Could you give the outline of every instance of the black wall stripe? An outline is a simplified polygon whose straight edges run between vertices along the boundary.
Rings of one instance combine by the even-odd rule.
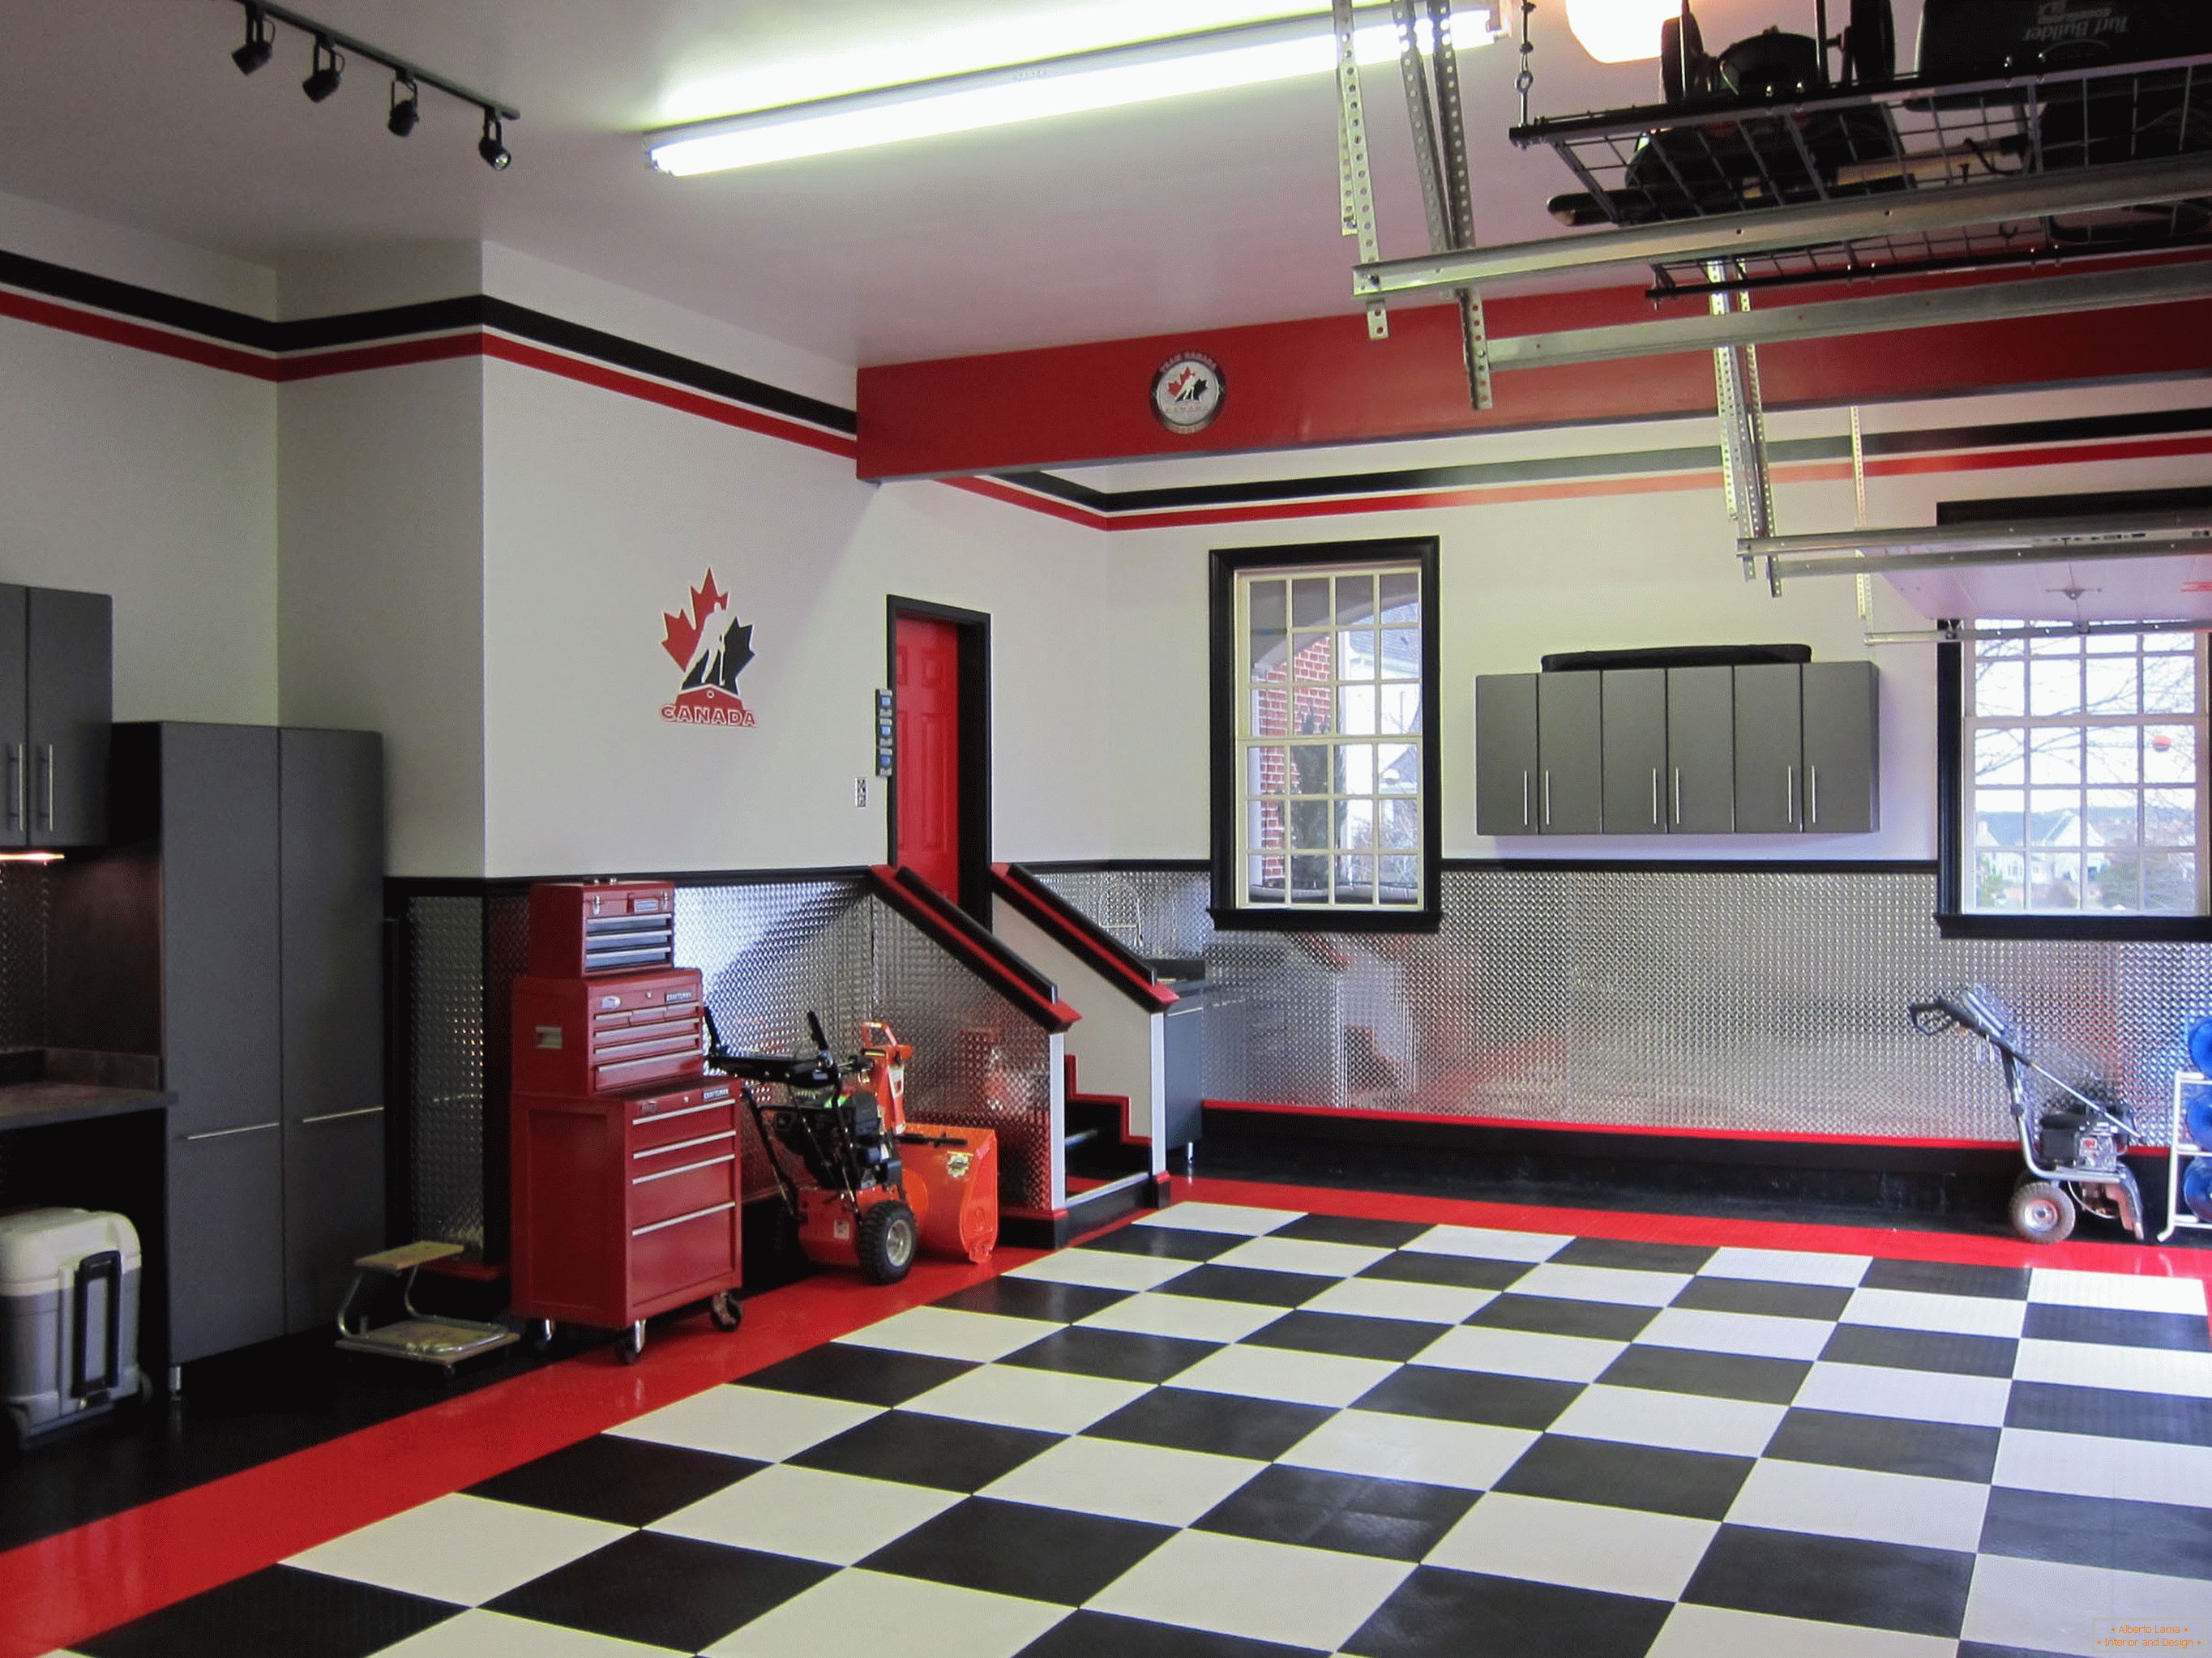
[[[276,355],[374,343],[403,337],[489,326],[528,341],[848,435],[858,432],[854,410],[492,296],[475,295],[320,318],[273,321],[14,253],[0,252],[0,284],[249,349]]]

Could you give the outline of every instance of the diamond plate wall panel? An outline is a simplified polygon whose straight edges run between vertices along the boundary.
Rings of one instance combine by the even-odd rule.
[[[50,884],[46,869],[35,864],[0,865],[0,1048],[43,1048],[46,1039],[47,951]]]
[[[794,1052],[806,1042],[805,1014],[817,1011],[836,1051],[847,1052],[855,1046],[858,1023],[867,1013],[872,931],[868,905],[854,882],[825,882],[678,888],[676,909],[676,959],[702,969],[707,1000],[726,1044],[740,1050]],[[744,1194],[749,1198],[774,1193],[774,1180],[749,1117],[740,1117]]]
[[[1001,1201],[1007,1206],[1045,1210],[1053,1206],[1049,1036],[899,914],[871,898],[872,963],[869,983],[872,1004],[915,1051],[908,1080],[908,1110],[915,1120],[953,1127],[992,1128],[998,1133]]]
[[[1140,955],[1177,956],[1202,954],[1214,933],[1209,915],[1210,881],[1205,873],[1170,868],[1127,870],[1038,872],[1037,878]]]
[[[422,896],[410,899],[406,912],[410,959],[412,1070],[410,1119],[410,1206],[413,1236],[466,1243],[481,1252],[485,1243],[484,1151],[486,1081],[483,901],[477,896]]]
[[[1249,1002],[1247,1054],[1208,1053],[1209,1087],[1231,1076],[1247,1084],[1240,1096],[1275,1102],[1583,1123],[1911,1138],[2005,1139],[2012,1131],[1996,1078],[1965,1039],[1921,1037],[1905,1020],[1907,1002],[1958,982],[1988,982],[2012,1005],[2041,1057],[2110,1079],[2130,1102],[2150,1139],[2163,1139],[2168,1090],[2190,1018],[2212,1008],[2212,946],[2178,944],[1942,940],[1933,923],[1936,881],[1931,872],[1554,870],[1480,866],[1445,872],[1440,932],[1427,936],[1218,932],[1204,944],[1212,982]],[[1152,914],[1204,916],[1204,877],[1168,870],[1048,877],[1072,902],[1103,920],[1108,878],[1131,880]]]

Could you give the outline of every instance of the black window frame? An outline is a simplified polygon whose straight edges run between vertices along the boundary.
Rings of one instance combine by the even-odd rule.
[[[2176,915],[2002,914],[1968,910],[1963,902],[1965,873],[1964,766],[1965,647],[1954,640],[1936,646],[1936,695],[1938,932],[1944,939],[2115,942],[2212,942],[2212,914]],[[2033,497],[1939,501],[1936,520],[1939,525],[2193,507],[2212,503],[2212,489],[2185,487]],[[1946,629],[1968,625],[1953,618],[1938,624]]]
[[[1213,550],[1209,554],[1210,913],[1217,931],[1343,933],[1434,933],[1441,926],[1442,845],[1442,769],[1439,537],[1415,536]],[[1240,692],[1236,631],[1236,580],[1240,573],[1251,569],[1364,563],[1417,563],[1422,585],[1421,682],[1423,829],[1421,847],[1423,902],[1417,906],[1372,909],[1240,905],[1237,902],[1235,818],[1238,805],[1236,698]]]

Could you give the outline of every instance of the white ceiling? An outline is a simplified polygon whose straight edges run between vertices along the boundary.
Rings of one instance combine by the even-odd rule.
[[[649,173],[636,134],[650,126],[725,112],[755,95],[805,97],[1029,51],[1090,27],[1140,33],[1319,7],[1284,0],[299,0],[323,20],[521,107],[510,171],[495,175],[475,158],[472,113],[426,93],[422,127],[403,143],[382,127],[388,82],[365,63],[319,107],[300,94],[307,43],[281,30],[276,62],[246,79],[228,61],[243,26],[231,0],[0,0],[0,189],[264,264],[397,240],[490,240],[848,363],[865,364],[1326,313],[1347,308],[1352,246],[1338,233],[1334,88],[1319,78],[685,181]],[[1542,203],[1573,182],[1548,153],[1518,153],[1504,137],[1514,118],[1516,52],[1503,42],[1464,54],[1482,239],[1517,240],[1556,232]],[[1536,15],[1538,113],[1643,100],[1656,92],[1656,65],[1595,66],[1566,34],[1562,6],[1546,0]],[[1421,216],[1393,69],[1369,73],[1386,252],[1421,252]],[[1711,0],[1700,9],[1711,45],[1775,22],[1808,28],[1812,0]]]

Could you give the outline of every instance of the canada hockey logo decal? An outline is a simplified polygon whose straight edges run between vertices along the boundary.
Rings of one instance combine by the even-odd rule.
[[[664,649],[684,672],[676,699],[660,708],[663,720],[682,723],[750,727],[757,722],[738,693],[738,677],[756,656],[751,646],[752,625],[740,622],[730,607],[730,596],[718,588],[710,568],[702,587],[691,589],[689,613],[664,613]]]

